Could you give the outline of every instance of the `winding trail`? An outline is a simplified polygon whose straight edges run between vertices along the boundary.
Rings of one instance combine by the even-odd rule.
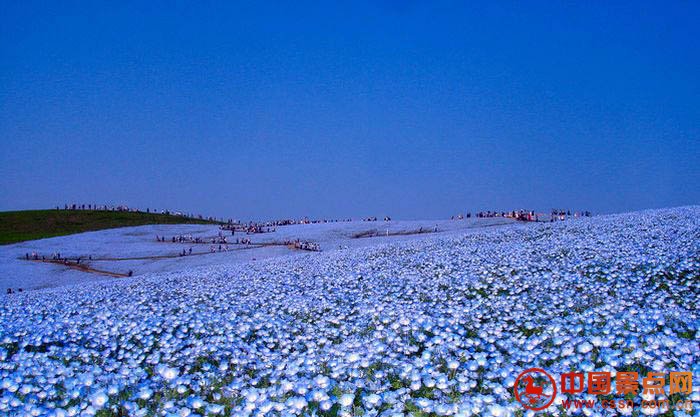
[[[48,263],[62,266],[83,272],[121,278],[132,276],[127,273],[121,273],[99,269],[90,266],[90,263],[102,261],[126,261],[166,259],[184,257],[197,256],[234,251],[255,249],[270,246],[284,246],[291,250],[302,250],[313,251],[308,249],[298,248],[292,244],[288,244],[280,242],[268,242],[262,243],[247,244],[243,247],[236,248],[225,251],[211,251],[187,253],[185,256],[180,253],[165,255],[159,255],[135,257],[118,257],[80,258],[82,263],[78,263],[78,258],[46,259],[28,259],[29,261],[43,263]]]
[[[119,278],[127,277],[131,276],[127,273],[121,273],[103,270],[93,268],[86,264],[78,264],[74,262],[66,262],[58,260],[33,260],[32,258],[31,262],[49,263],[63,266],[80,271]]]

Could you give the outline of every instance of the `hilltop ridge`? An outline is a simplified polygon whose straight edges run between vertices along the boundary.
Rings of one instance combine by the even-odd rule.
[[[0,244],[7,244],[92,231],[114,228],[158,224],[218,224],[219,222],[211,220],[188,217],[180,215],[129,211],[90,210],[64,210],[49,209],[45,210],[33,210],[0,212]]]

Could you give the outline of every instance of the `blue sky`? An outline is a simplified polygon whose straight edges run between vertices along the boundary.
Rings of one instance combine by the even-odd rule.
[[[49,207],[70,202],[125,204],[143,207],[165,207],[235,218],[389,216],[397,218],[442,218],[465,210],[561,207],[609,212],[700,203],[700,4],[696,2],[628,2],[597,4],[514,2],[471,4],[432,2],[267,3],[161,2],[3,2],[0,30],[0,210]]]

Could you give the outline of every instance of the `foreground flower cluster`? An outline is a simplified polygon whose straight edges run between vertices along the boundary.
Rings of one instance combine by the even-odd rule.
[[[571,370],[636,371],[691,371],[700,376],[698,337],[700,296],[700,208],[693,207],[592,218],[563,224],[519,225],[448,237],[423,239],[359,250],[314,254],[243,265],[209,268],[86,286],[32,292],[0,298],[0,415],[157,415],[161,416],[273,415],[385,416],[395,415],[522,415],[523,408],[513,397],[512,384],[524,368],[541,367],[555,374]],[[696,388],[690,398],[700,408],[700,396]],[[560,395],[551,411],[559,414]]]

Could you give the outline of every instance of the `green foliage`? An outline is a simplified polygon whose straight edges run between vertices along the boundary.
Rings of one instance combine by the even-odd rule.
[[[35,210],[0,212],[0,244],[8,244],[25,241],[112,228],[156,224],[213,224],[218,222],[190,218],[175,215],[151,213],[90,210],[57,210]]]

